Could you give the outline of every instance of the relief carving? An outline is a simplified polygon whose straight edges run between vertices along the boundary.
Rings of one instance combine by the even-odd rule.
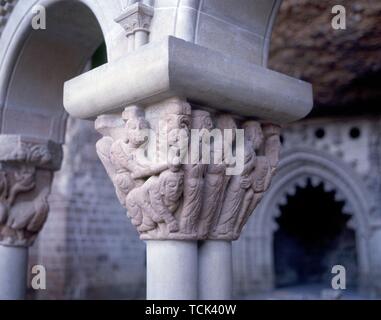
[[[136,106],[127,107],[122,114],[101,116],[96,121],[96,128],[104,136],[97,144],[97,152],[115,186],[118,198],[127,211],[127,215],[140,234],[142,240],[159,239],[195,240],[210,239],[220,239],[233,240],[238,238],[243,227],[268,188],[279,161],[280,137],[280,127],[253,121],[241,122],[228,114],[212,115],[206,111],[192,109],[188,103],[180,99],[169,99],[159,107],[159,114],[149,121],[143,108]],[[243,169],[239,175],[226,175],[226,169],[236,164],[234,158],[236,145],[239,141],[236,135],[236,128],[244,129],[244,150]],[[224,139],[224,129],[233,132],[231,139]],[[203,147],[207,147],[209,162],[205,162]],[[195,141],[193,135],[194,131],[199,132]],[[154,150],[154,157],[148,155],[150,150]],[[223,134],[217,135],[211,134],[216,130]],[[194,155],[196,148],[198,152]]]
[[[137,227],[138,231],[142,233],[154,230],[159,234],[167,235],[179,231],[179,225],[174,215],[177,208],[178,208],[183,191],[184,181],[184,174],[180,171],[171,170],[163,171],[158,177],[154,176],[148,179],[142,186],[131,191],[127,197],[126,202],[126,206],[128,211],[128,215],[131,219],[133,224]]]
[[[234,226],[239,215],[245,196],[253,182],[251,174],[255,168],[256,162],[256,148],[259,148],[262,141],[262,135],[261,125],[257,122],[244,123],[245,137],[244,153],[245,155],[244,167],[242,173],[231,177],[230,181],[225,194],[221,212],[211,233],[212,238],[218,238],[226,236],[231,237],[233,232]]]
[[[184,167],[184,175],[186,183],[184,186],[184,199],[181,220],[182,231],[186,234],[195,234],[197,237],[197,230],[198,220],[201,213],[202,205],[205,176],[208,165],[201,162],[202,158],[202,150],[199,150],[199,156],[195,163],[185,164]],[[192,129],[202,130],[201,131],[199,143],[200,149],[203,143],[204,135],[206,133],[213,129],[213,123],[210,115],[208,112],[197,110],[192,111]],[[188,156],[189,156],[193,153],[189,149]]]
[[[199,224],[199,238],[207,238],[214,221],[218,220],[222,205],[222,199],[224,198],[224,194],[231,177],[226,175],[227,162],[230,161],[224,153],[224,143],[219,139],[223,139],[222,132],[226,129],[236,130],[236,124],[233,118],[228,115],[221,115],[216,118],[216,128],[221,130],[221,135],[214,140],[211,151],[211,163],[208,165],[205,177],[205,181],[204,196],[202,200],[202,207],[201,218]]]
[[[1,140],[2,144],[0,148],[0,244],[12,246],[27,246],[31,245],[42,228],[48,216],[49,207],[47,199],[49,195],[52,176],[52,171],[58,168],[62,158],[62,154],[60,146],[50,142],[44,143],[26,139],[19,136],[10,136],[2,135]]]

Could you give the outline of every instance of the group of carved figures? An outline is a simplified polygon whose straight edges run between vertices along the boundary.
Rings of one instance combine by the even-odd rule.
[[[50,166],[52,154],[46,148],[38,144],[22,144],[14,147],[12,152],[5,155],[1,153],[0,172],[0,244],[4,245],[21,246],[28,246],[32,244],[45,222],[47,218],[49,210],[48,198],[50,190],[51,175],[50,171],[40,169],[39,166]]]
[[[149,122],[143,109],[137,106],[127,107],[121,117],[117,115],[107,115],[99,117],[96,121],[96,128],[104,136],[97,144],[97,152],[116,189],[117,196],[122,204],[127,210],[127,214],[143,239],[190,239],[216,239],[233,240],[238,238],[243,227],[268,188],[279,161],[280,139],[280,127],[272,124],[264,124],[257,121],[241,121],[228,114],[217,114],[212,116],[208,111],[195,110],[186,102],[176,99],[168,102],[163,108],[157,120]],[[228,156],[225,140],[222,150],[215,150],[222,145],[208,139],[207,143],[201,133],[199,144],[210,143],[210,163],[206,165],[205,161],[179,162],[168,161],[159,163],[142,161],[138,153],[147,149],[150,141],[147,129],[158,131],[155,139],[161,135],[163,124],[168,138],[168,151],[173,147],[182,148],[180,132],[189,132],[194,128],[208,133],[213,129],[227,130],[231,128],[233,133],[237,128],[244,129],[244,163],[242,173],[235,175],[226,175],[227,169],[232,164]],[[229,148],[235,148],[234,135]],[[185,148],[190,148],[188,141]]]

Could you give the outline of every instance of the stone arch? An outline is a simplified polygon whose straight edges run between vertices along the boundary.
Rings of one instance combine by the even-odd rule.
[[[53,172],[60,168],[62,157],[60,145],[64,144],[66,130],[70,134],[65,149],[66,158],[75,161],[71,148],[75,148],[74,139],[88,157],[95,160],[93,166],[79,158],[84,165],[79,174],[71,163],[64,162],[61,173],[70,179],[69,183],[62,185],[62,176],[54,176],[53,195],[49,213],[53,222],[46,225],[48,230],[31,252],[31,258],[45,259],[39,254],[68,246],[67,233],[74,234],[77,226],[72,226],[68,215],[76,212],[75,206],[69,205],[57,209],[54,202],[61,204],[71,201],[81,201],[80,197],[72,196],[71,192],[76,192],[72,182],[81,183],[80,173],[93,181],[109,181],[101,167],[94,166],[97,160],[101,166],[95,152],[95,140],[91,146],[94,150],[83,144],[89,137],[85,130],[92,130],[85,124],[76,122],[76,128],[66,129],[67,114],[63,106],[63,96],[64,82],[84,72],[88,67],[89,61],[98,47],[104,42],[107,48],[108,61],[115,59],[126,52],[127,42],[125,30],[113,20],[121,13],[121,0],[19,0],[12,10],[4,29],[0,29],[0,137],[0,161],[6,162],[15,149],[35,144],[55,160],[52,164],[41,166],[36,163],[36,189],[32,191],[32,196],[37,195],[42,191],[52,186]],[[61,280],[58,280],[53,289],[63,290],[53,294],[64,295],[68,294],[79,295],[84,289],[71,293],[70,283],[75,282],[81,288],[80,280],[84,271],[64,262],[57,271],[58,276],[65,280],[65,288],[59,288]],[[39,4],[46,8],[47,30],[33,30],[31,26],[32,8]],[[144,248],[137,252],[133,250],[136,267],[132,264],[128,272],[133,275],[134,270],[138,270],[136,278],[140,278],[144,261]],[[109,195],[110,203],[106,207],[116,208],[115,212],[125,213],[115,198],[110,197],[115,195],[111,183],[101,193]],[[98,245],[94,244],[93,256],[105,251],[105,246]],[[82,222],[76,222],[77,225],[88,224],[89,217],[85,212],[81,212]],[[136,287],[125,285],[131,291],[126,294],[133,294],[140,280],[126,280],[132,282]],[[124,214],[114,216],[115,221],[125,221]],[[77,269],[75,276],[66,278],[71,269]],[[116,247],[112,260],[123,252]],[[65,215],[65,223],[61,223],[58,217]],[[136,235],[131,231],[126,243]],[[47,277],[57,277],[54,272]],[[10,241],[9,245],[19,245]],[[91,239],[90,231],[86,235]],[[61,188],[58,193],[55,187]],[[83,263],[84,270],[88,267]],[[106,223],[102,228],[108,228]],[[92,211],[90,205],[87,210]]]
[[[123,48],[126,42],[122,28],[112,20],[120,11],[120,1],[109,1],[105,2],[84,0],[75,1],[71,0],[27,0],[17,2],[9,20],[1,35],[2,46],[0,50],[0,133],[25,135],[53,141],[59,143],[63,143],[67,115],[63,107],[63,88],[64,82],[82,73],[86,64],[100,44],[105,41],[109,60],[116,57],[117,48]],[[47,30],[33,30],[31,26],[32,10],[35,5],[41,5],[46,8]]]
[[[343,212],[352,216],[347,226],[353,228],[356,235],[356,245],[358,258],[359,280],[359,289],[366,288],[370,272],[369,233],[370,229],[370,215],[373,205],[366,192],[366,188],[353,169],[341,160],[324,152],[309,148],[292,148],[283,153],[277,174],[274,178],[271,187],[260,204],[255,211],[253,218],[249,223],[238,244],[238,252],[246,252],[247,256],[244,263],[243,271],[250,281],[244,290],[254,290],[267,291],[274,288],[273,234],[276,229],[275,219],[281,214],[279,206],[287,203],[287,196],[295,194],[297,187],[306,187],[309,178],[314,187],[322,183],[326,192],[335,191],[335,200],[340,201],[345,201]],[[251,239],[252,248],[247,247],[247,238]]]

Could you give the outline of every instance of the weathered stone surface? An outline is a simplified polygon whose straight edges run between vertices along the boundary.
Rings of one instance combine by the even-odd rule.
[[[1,146],[0,149],[0,244],[12,246],[27,246],[31,245],[42,228],[48,216],[49,207],[47,199],[50,191],[50,185],[52,178],[52,170],[59,168],[62,157],[62,152],[60,146],[51,142],[44,142],[29,138],[18,136],[6,136],[2,135],[0,139]]]
[[[379,20],[381,13],[381,3],[377,1],[357,0],[353,1],[331,0],[312,1],[304,0],[284,0],[274,27],[272,40],[269,66],[275,70],[303,79],[313,84],[314,89],[316,112],[350,112],[349,107],[354,106],[354,112],[362,112],[366,110],[376,110],[376,101],[381,98],[379,89],[381,65],[381,52],[380,48],[381,36],[381,27]],[[342,4],[347,10],[347,30],[334,30],[331,26],[331,20],[334,15],[331,12],[332,6]]]
[[[103,134],[103,138],[97,142],[97,152],[116,189],[121,204],[126,207],[128,216],[144,240],[201,240],[208,239],[233,240],[238,238],[244,225],[268,188],[279,160],[280,142],[280,127],[255,121],[240,121],[228,114],[217,114],[212,116],[209,112],[198,110],[180,98],[173,98],[164,101],[157,106],[148,107],[148,112],[137,106],[126,107],[122,115],[106,115],[98,117],[95,123],[97,130]],[[230,175],[228,169],[238,165],[242,160],[242,171]],[[151,161],[142,156],[150,150],[150,145],[156,146],[155,153],[147,156]],[[241,141],[236,137],[238,128],[244,131],[244,137]],[[149,120],[149,108],[156,108],[155,116]],[[198,158],[194,159],[194,142],[201,152],[197,152]],[[193,134],[195,129],[199,135],[195,143]],[[231,140],[226,139],[226,130],[232,135]],[[205,145],[209,157],[205,159]],[[157,131],[151,134],[148,130],[152,128]],[[221,134],[214,136],[213,129]],[[238,153],[241,147],[242,154]],[[211,143],[212,134],[214,138]]]

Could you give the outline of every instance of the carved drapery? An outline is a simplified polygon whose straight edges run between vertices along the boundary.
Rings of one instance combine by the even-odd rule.
[[[53,171],[59,169],[62,157],[61,146],[51,142],[44,142],[33,139],[18,136],[2,135],[0,139],[0,244],[11,246],[28,246],[32,244],[47,219],[49,207],[47,199],[49,195]]]
[[[106,115],[98,117],[96,121],[96,129],[104,136],[97,144],[97,152],[115,187],[118,198],[127,211],[127,215],[140,234],[143,240],[159,239],[190,240],[218,239],[223,240],[234,240],[238,238],[244,225],[268,188],[279,161],[280,137],[280,126],[261,123],[257,121],[243,121],[229,114],[214,114],[191,107],[186,101],[176,98],[167,100],[160,106],[165,109],[156,120],[159,124],[149,121],[145,115],[145,110],[138,106],[128,106],[121,115]],[[244,151],[243,167],[240,174],[228,175],[226,170],[233,165],[229,150],[236,154],[239,142],[234,140],[236,129],[241,129],[244,133],[243,147]],[[196,146],[201,150],[206,146],[210,160],[209,165],[202,156],[203,152],[195,153],[199,157],[194,160],[194,153],[190,151],[195,146],[193,134],[194,130],[198,130]],[[219,143],[218,136],[211,139],[211,132],[219,128],[222,138],[225,131],[231,129],[233,133],[231,141]],[[147,153],[152,147],[153,139],[156,153],[155,161],[147,161],[142,155]],[[165,141],[165,149],[157,147],[161,144]],[[150,128],[154,128],[154,135],[150,134]],[[163,149],[167,153],[168,157],[163,157]],[[163,135],[168,139],[163,141]]]

